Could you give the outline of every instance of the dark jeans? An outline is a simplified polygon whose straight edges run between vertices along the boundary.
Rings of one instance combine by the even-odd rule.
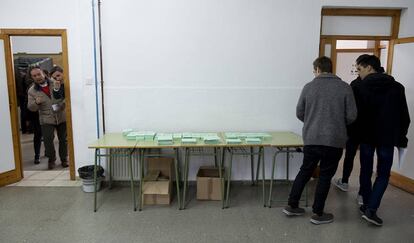
[[[27,133],[28,131],[27,123],[28,119],[28,113],[26,97],[27,95],[25,96],[18,96],[19,101],[20,113],[20,119],[21,129],[22,133]]]
[[[289,205],[294,208],[298,207],[300,198],[306,184],[310,179],[314,170],[320,161],[320,177],[316,188],[313,207],[313,211],[315,214],[322,215],[326,199],[330,188],[331,180],[337,169],[340,158],[341,158],[343,149],[334,147],[314,145],[306,145],[303,150],[304,154],[303,163],[298,174],[295,179],[289,197]]]
[[[381,200],[388,185],[390,174],[391,169],[393,161],[394,148],[391,146],[376,146],[365,144],[360,144],[360,161],[361,165],[360,180],[361,193],[363,197],[363,201],[365,206],[370,210],[375,212],[379,207]],[[377,154],[377,175],[373,187],[371,179],[373,170],[373,160],[375,150]]]
[[[46,155],[49,159],[49,161],[55,161],[56,159],[56,154],[53,141],[54,139],[54,133],[55,129],[56,129],[59,142],[59,154],[61,162],[67,161],[67,141],[66,122],[65,122],[58,125],[44,124],[40,127],[42,127],[43,140],[44,138],[45,151]]]
[[[34,119],[31,121],[33,129],[33,134],[34,134],[33,138],[33,142],[35,154],[35,160],[37,160],[40,158],[40,154],[42,135],[42,131],[38,116],[37,115],[37,119]]]
[[[354,159],[357,152],[358,146],[359,146],[359,142],[354,139],[350,138],[347,141],[346,145],[346,149],[345,154],[343,165],[343,172],[342,181],[343,183],[347,183],[349,182],[349,178],[353,169]]]

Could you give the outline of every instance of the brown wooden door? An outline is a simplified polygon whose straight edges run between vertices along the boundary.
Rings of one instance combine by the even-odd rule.
[[[10,52],[10,47],[9,36],[0,33],[0,135],[0,186],[11,184],[17,182],[22,179],[20,147],[15,145],[19,143],[18,124],[17,115],[15,110],[11,108],[16,106],[16,95],[14,83],[12,77],[13,73],[12,68]]]

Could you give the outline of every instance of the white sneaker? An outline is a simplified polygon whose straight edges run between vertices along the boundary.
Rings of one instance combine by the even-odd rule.
[[[357,201],[358,205],[363,205],[363,199],[362,195],[359,195],[358,193],[357,197]]]
[[[334,179],[333,184],[342,191],[347,192],[349,187],[348,183],[342,183],[342,178],[339,178],[335,180]]]

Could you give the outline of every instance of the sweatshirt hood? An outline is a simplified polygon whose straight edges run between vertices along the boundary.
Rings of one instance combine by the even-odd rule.
[[[384,73],[374,73],[367,75],[363,81],[362,79],[362,83],[370,88],[382,90],[383,89],[388,89],[393,85],[395,85],[395,79],[391,76]]]

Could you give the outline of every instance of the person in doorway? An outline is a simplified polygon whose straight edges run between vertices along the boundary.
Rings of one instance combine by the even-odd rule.
[[[27,105],[27,90],[25,79],[25,74],[26,74],[22,68],[16,66],[15,69],[15,75],[16,91],[18,104],[20,112],[20,125],[22,134],[30,133],[29,132],[29,124]]]
[[[55,89],[53,93],[56,99],[63,99],[65,98],[64,89],[64,78],[63,69],[59,66],[55,65],[50,71],[50,75],[51,77],[55,82]]]
[[[35,84],[28,90],[28,109],[32,111],[39,111],[39,120],[41,127],[45,148],[46,155],[48,158],[48,168],[52,170],[55,166],[56,156],[54,145],[54,134],[56,129],[59,142],[59,155],[62,167],[68,167],[67,156],[67,144],[66,121],[64,100],[61,98],[56,98],[54,93],[59,91],[57,82],[52,82],[45,74],[41,68],[37,66],[29,67],[29,73]]]
[[[305,186],[310,179],[314,170],[320,161],[320,174],[314,197],[313,210],[313,215],[310,220],[313,224],[321,224],[333,222],[333,214],[324,212],[325,202],[329,191],[331,180],[335,173],[344,148],[347,140],[347,131],[346,126],[352,123],[357,118],[357,111],[352,90],[348,84],[332,73],[332,61],[327,57],[319,57],[313,63],[315,78],[304,86],[296,108],[296,114],[298,119],[304,122],[303,131],[304,148],[303,152],[304,154],[303,163],[298,174],[295,179],[289,197],[288,205],[282,210],[286,215],[291,216],[303,215],[305,210],[299,207],[299,201]]]
[[[34,164],[40,164],[40,154],[42,139],[42,135],[41,128],[39,120],[39,112],[37,111],[34,112],[27,109],[28,99],[28,91],[34,84],[34,82],[30,76],[30,74],[28,73],[29,69],[28,67],[25,77],[26,86],[29,88],[26,91],[26,100],[25,104],[27,111],[27,115],[28,119],[30,122],[30,128],[33,133],[33,143],[35,155],[34,156]]]
[[[361,165],[360,174],[360,182],[361,192],[363,199],[363,205],[359,208],[362,214],[362,218],[375,225],[380,226],[384,223],[376,214],[389,181],[390,173],[393,161],[394,147],[406,147],[408,142],[407,135],[410,120],[404,86],[399,83],[391,76],[384,73],[379,58],[373,55],[369,55],[357,61],[357,68],[361,81],[353,88],[358,109],[358,116],[356,124],[360,140],[360,161]],[[376,178],[373,186],[371,180],[373,168],[373,161],[375,150],[377,155],[377,161]]]

